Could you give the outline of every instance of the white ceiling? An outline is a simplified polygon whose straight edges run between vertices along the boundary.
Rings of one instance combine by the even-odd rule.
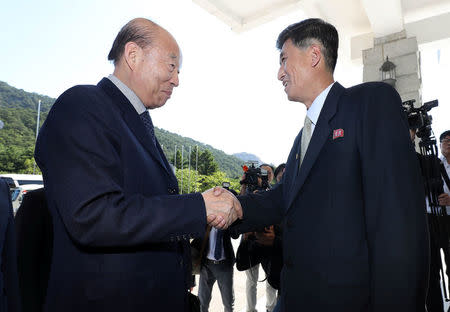
[[[373,47],[373,37],[380,37],[401,31],[405,29],[409,37],[416,36],[419,44],[442,39],[450,37],[450,0],[191,0],[230,26],[232,30],[239,33],[255,27],[296,10],[301,10],[309,17],[320,17],[336,26],[341,36],[341,45],[348,45],[347,52],[348,58],[353,59],[361,58],[361,50]]]

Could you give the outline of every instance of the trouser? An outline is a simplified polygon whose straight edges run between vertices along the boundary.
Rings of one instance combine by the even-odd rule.
[[[428,214],[428,218],[430,237],[430,267],[429,284],[426,303],[427,311],[430,312],[443,312],[444,310],[442,293],[441,288],[441,273],[440,269],[442,264],[440,249],[442,248],[444,254],[445,264],[447,268],[446,272],[447,276],[450,268],[449,240],[448,236],[450,228],[450,217],[438,217]]]
[[[260,265],[258,264],[245,271],[247,277],[246,284],[247,311],[248,312],[256,312],[256,300],[257,288],[256,288],[258,280],[259,273],[259,269]],[[266,310],[271,312],[275,306],[277,299],[277,290],[270,286],[270,285],[266,280]]]
[[[201,269],[200,274],[198,296],[199,296],[201,312],[208,312],[211,296],[212,289],[215,282],[217,280],[224,307],[224,312],[232,312],[234,304],[233,275],[233,264],[229,261],[226,260],[216,264],[207,260]]]

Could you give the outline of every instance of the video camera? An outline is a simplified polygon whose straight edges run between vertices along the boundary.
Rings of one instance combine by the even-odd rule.
[[[411,100],[405,101],[402,104],[404,112],[406,113],[408,119],[409,129],[418,129],[416,134],[420,139],[425,140],[430,138],[432,130],[431,129],[432,117],[428,113],[431,109],[438,106],[438,100],[435,100],[424,103],[421,107],[416,108],[414,105],[415,99]]]
[[[252,193],[256,190],[263,191],[270,187],[269,186],[268,178],[268,174],[267,170],[255,166],[258,162],[249,161],[249,166],[245,165],[242,166],[245,176],[245,177],[240,183],[241,185],[244,184],[247,186],[247,193]],[[261,178],[262,182],[260,186],[258,183],[258,178]]]

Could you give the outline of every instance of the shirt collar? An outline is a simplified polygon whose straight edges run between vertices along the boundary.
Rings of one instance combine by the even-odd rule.
[[[307,111],[307,115],[310,120],[311,120],[312,124],[316,125],[319,116],[327,96],[330,90],[334,83],[335,82],[333,82],[317,96]]]
[[[130,102],[132,104],[136,111],[139,115],[145,112],[147,109],[139,98],[131,89],[115,76],[112,74],[107,77],[120,91],[121,91]]]
[[[445,168],[446,168],[450,167],[450,163],[448,163],[446,158],[445,158],[442,154],[440,158],[442,162],[443,163]]]

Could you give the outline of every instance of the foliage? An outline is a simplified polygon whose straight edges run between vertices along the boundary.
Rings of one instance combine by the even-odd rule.
[[[0,81],[0,107],[15,108],[19,108],[30,109],[36,112],[38,107],[38,101],[41,100],[41,112],[48,112],[53,104],[55,99],[42,95],[35,93],[31,93],[23,91],[25,90],[18,89],[8,85],[7,83]]]
[[[215,173],[217,171],[218,167],[217,163],[215,162],[214,157],[210,151],[209,150],[205,150],[199,155],[198,164],[198,170],[200,174],[208,176]]]
[[[238,193],[240,188],[239,179],[229,179],[224,172],[220,171],[215,171],[214,173],[207,175],[201,175],[198,171],[186,169],[176,169],[176,175],[180,189],[180,193],[184,194],[196,192],[202,192],[207,190],[216,186],[222,186],[222,182],[230,182],[230,188],[234,190]]]
[[[0,172],[17,173],[35,173],[38,169],[34,164],[33,154],[34,154],[35,133],[37,112],[30,109],[18,108],[12,108],[0,107],[0,118],[4,123],[4,128],[0,130]],[[40,125],[46,117],[48,113],[41,113]]]
[[[173,157],[175,150],[175,145],[177,150],[181,150],[181,147],[184,146],[184,159],[185,166],[189,154],[188,150],[191,146],[191,168],[195,168],[196,154],[197,147],[199,157],[204,150],[209,150],[213,156],[218,165],[218,169],[226,173],[229,178],[236,178],[242,176],[242,167],[243,161],[234,156],[228,155],[223,152],[212,147],[189,138],[183,137],[165,130],[161,129],[155,127],[155,134],[162,147],[167,159],[170,159],[173,165]],[[177,165],[181,162],[177,161]]]

